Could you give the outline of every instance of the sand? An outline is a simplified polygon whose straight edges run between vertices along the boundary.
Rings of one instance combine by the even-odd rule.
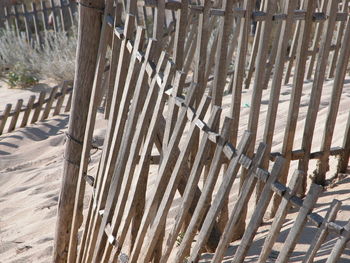
[[[52,252],[56,211],[61,179],[63,155],[65,137],[64,132],[68,124],[68,115],[60,115],[49,120],[25,128],[19,129],[12,133],[0,136],[0,263],[31,262],[50,262]],[[345,178],[321,196],[315,211],[323,215],[334,197],[343,202],[342,209],[337,220],[343,226],[350,217],[350,178]],[[350,100],[350,79],[347,78],[342,97],[332,146],[341,146],[348,116]],[[283,86],[273,145],[273,151],[281,151],[285,124],[289,103],[291,86]],[[332,81],[328,81],[325,85],[316,126],[316,136],[313,141],[313,150],[319,150],[321,141],[331,93]],[[306,83],[303,94],[294,150],[300,149],[303,127],[310,94],[311,83]],[[14,103],[18,98],[27,99],[38,90],[0,90],[0,112],[6,103]],[[303,234],[297,247],[289,262],[300,262],[316,229],[308,225]],[[254,262],[266,236],[269,222],[267,222],[260,228],[246,262]],[[240,136],[245,129],[248,118],[251,90],[244,90],[242,100],[241,127]],[[269,91],[264,91],[259,126],[258,141],[261,141],[269,97]],[[334,237],[331,236],[320,250],[318,254],[317,262],[324,262],[334,243]],[[296,215],[295,213],[290,214],[281,232],[281,236],[273,251],[278,251]],[[95,133],[101,146],[106,123],[100,115],[98,129]],[[230,103],[230,96],[226,95],[224,102],[224,113],[227,113]],[[99,153],[95,153],[90,168],[95,170]],[[333,176],[336,160],[331,158],[331,170],[327,176]],[[341,262],[350,262],[350,251],[347,250]],[[315,168],[315,162],[311,162],[309,173]],[[237,245],[237,242],[232,244],[228,256]],[[297,166],[297,162],[293,162],[291,171]],[[177,213],[175,207],[171,209],[171,214]],[[231,202],[235,199],[233,195]]]

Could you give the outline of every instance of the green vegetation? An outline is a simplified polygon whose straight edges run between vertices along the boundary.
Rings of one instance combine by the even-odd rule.
[[[23,34],[18,36],[14,29],[2,29],[0,32],[0,77],[13,87],[19,87],[23,88],[37,83],[40,79],[51,78],[58,81],[67,80],[72,80],[74,76],[77,35],[76,29],[74,27],[69,33],[65,32],[47,32],[43,37],[43,42],[41,46],[34,43],[29,43]]]

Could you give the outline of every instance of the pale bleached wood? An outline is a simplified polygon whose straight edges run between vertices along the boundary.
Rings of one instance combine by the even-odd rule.
[[[326,22],[327,21],[320,21],[320,22],[316,24],[316,26],[314,34],[310,51],[311,51],[311,55],[309,61],[306,77],[306,79],[310,80],[312,76],[314,70],[314,66],[316,61],[318,50],[322,44],[321,38],[324,31],[323,27]],[[328,4],[330,2],[336,2],[334,1],[326,0],[322,0],[321,3],[320,11],[324,13],[326,13]],[[315,69],[315,74],[317,74],[317,69]],[[316,75],[315,78],[316,80]]]
[[[20,127],[24,127],[27,126],[28,121],[31,111],[33,107],[36,96],[35,95],[31,95],[26,106],[26,107],[22,120]]]
[[[191,148],[191,143],[193,144],[194,129],[198,129],[196,126],[196,120],[200,120],[200,115],[198,119],[194,119],[191,125],[189,132],[190,135],[186,137],[185,141],[182,147],[181,152],[179,156],[175,165],[163,196],[158,209],[157,213],[154,218],[152,223],[151,228],[147,233],[144,243],[145,244],[142,248],[140,252],[141,257],[138,259],[142,262],[146,262],[149,261],[152,254],[157,241],[157,237],[162,228],[165,227],[166,219],[168,213],[170,208],[178,186],[180,180],[182,176],[181,173],[183,173],[183,166],[185,166],[192,147]],[[191,173],[200,173],[203,167],[203,165],[206,159],[205,151],[207,148],[209,140],[207,132],[202,138],[198,153],[197,153]],[[211,114],[211,118],[208,124],[208,128],[212,128],[218,121],[219,114],[221,110],[219,108],[215,107]]]
[[[211,195],[213,191],[214,186],[217,180],[219,171],[221,167],[221,160],[222,152],[226,142],[222,140],[226,137],[222,137],[217,146],[213,157],[212,162],[208,176],[203,189],[202,194],[199,200],[195,211],[191,219],[190,223],[184,236],[182,240],[178,251],[176,256],[177,262],[181,262],[186,256],[187,251],[190,246],[191,242],[192,242],[204,215],[207,211],[210,205]],[[230,161],[230,163],[226,171],[226,177],[229,180],[226,187],[230,188],[235,178],[240,167],[239,159],[246,151],[248,147],[251,133],[245,133],[241,141],[237,147],[237,151],[234,157]],[[232,123],[232,119],[227,119],[226,122]],[[224,200],[226,197],[224,191],[220,194],[224,196]],[[214,207],[218,207],[216,205],[211,209],[217,212]],[[217,202],[219,206],[222,202],[222,200]],[[229,133],[225,136],[229,136]],[[228,191],[226,188],[226,192]]]
[[[315,74],[310,96],[310,100],[306,117],[303,135],[302,144],[302,148],[305,153],[303,158],[299,160],[298,167],[299,170],[303,170],[307,175],[310,156],[313,136],[314,134],[317,116],[320,103],[321,99],[322,92],[328,61],[329,54],[336,22],[336,16],[332,15],[338,10],[338,1],[329,1],[326,7],[328,19],[324,22],[322,35],[320,43],[320,50],[318,54],[317,63]],[[325,185],[325,178],[317,177],[315,183]],[[306,178],[304,178],[303,184],[301,189],[302,193],[306,193]]]
[[[41,112],[43,104],[44,104],[46,93],[47,92],[44,91],[40,92],[38,101],[36,107],[35,105],[35,110],[32,118],[31,123],[32,124],[38,121],[39,116]]]
[[[48,118],[54,101],[58,90],[58,86],[55,86],[51,91],[51,92],[43,112],[42,116],[40,120],[42,121],[47,119]]]
[[[12,105],[13,104],[7,104],[4,111],[3,112],[1,117],[0,128],[0,135],[3,134],[4,129],[6,125],[7,120],[11,111]]]
[[[188,179],[181,203],[177,211],[178,211],[175,221],[176,221],[171,231],[165,244],[166,245],[165,250],[160,261],[162,263],[166,263],[169,257],[178,235],[180,231],[182,225],[186,218],[186,216],[189,212],[190,207],[193,201],[195,194],[195,188],[198,184],[201,174],[203,167],[208,156],[209,145],[206,143],[209,136],[206,132],[203,136],[201,146],[200,146]],[[211,118],[208,123],[208,128],[212,127],[215,121],[217,121],[218,116],[220,116],[221,110],[218,106],[214,106],[212,111]],[[161,209],[157,211],[160,213]]]
[[[348,21],[341,21],[338,25],[337,33],[336,34],[336,38],[335,49],[332,55],[331,62],[329,68],[328,78],[333,78],[336,68],[338,62],[338,58],[342,59],[341,58],[341,55],[339,58],[339,53],[342,47],[343,39],[344,34],[347,22]],[[349,0],[343,0],[342,3],[342,7],[341,11],[345,13],[347,13],[349,9]]]
[[[292,42],[290,46],[290,50],[288,56],[288,64],[285,75],[284,84],[288,84],[291,74],[294,63],[295,57],[297,53],[297,50],[298,42],[301,30],[302,24],[303,21],[299,20],[296,24]],[[305,6],[305,1],[307,0],[302,0],[300,3],[300,9],[303,9]]]
[[[230,12],[233,8],[235,1],[223,1],[223,8],[226,12],[222,26],[219,30],[217,54],[215,64],[213,85],[212,89],[213,105],[222,106],[222,101],[223,93],[225,86],[227,74],[227,58],[229,42],[229,36],[233,22],[233,16],[231,12]]]
[[[114,88],[116,77],[117,74],[115,74],[117,70],[118,66],[118,62],[119,56],[121,49],[122,40],[119,39],[116,34],[113,34],[112,44],[111,49],[111,54],[110,69],[108,79],[107,95],[107,100],[105,110],[105,119],[109,119],[111,110],[114,93]],[[122,24],[122,7],[121,3],[118,3],[115,8],[114,18],[114,22],[113,27],[116,28],[121,26]]]
[[[305,263],[310,263],[314,262],[314,257],[324,241],[328,233],[328,230],[327,225],[335,220],[341,205],[340,201],[336,199],[334,199],[331,204],[323,221],[311,243],[309,248],[302,262]]]
[[[89,160],[93,134],[96,119],[97,109],[101,102],[103,90],[102,80],[106,63],[106,54],[108,41],[111,36],[106,19],[103,19],[100,37],[98,45],[96,64],[89,103],[87,110],[88,110],[82,145],[80,165],[76,185],[75,199],[72,214],[72,218],[68,256],[68,262],[75,262],[77,257],[78,236],[78,232],[83,220],[83,203],[85,192],[85,185],[86,183],[84,179],[87,174]],[[113,10],[113,0],[105,1],[104,16],[109,15]],[[62,25],[63,31],[65,27],[63,19],[63,14],[61,11]],[[63,88],[65,87],[65,83],[63,83],[62,92],[63,94]],[[59,105],[59,101],[58,100],[56,110]]]
[[[97,231],[92,230],[100,228],[101,219],[98,215],[98,211],[105,206],[107,195],[107,190],[104,190],[110,182],[118,152],[115,149],[114,144],[118,150],[121,136],[125,122],[125,114],[127,107],[125,103],[129,103],[128,99],[130,95],[126,96],[134,90],[134,85],[125,85],[128,74],[131,81],[133,78],[133,68],[129,69],[123,65],[130,63],[131,54],[128,52],[127,47],[128,39],[132,39],[132,33],[135,27],[135,17],[129,13],[126,18],[123,34],[123,38],[119,55],[113,96],[111,108],[110,118],[108,122],[106,137],[105,137],[103,150],[97,176],[98,180],[96,186],[96,191],[95,200],[96,204],[91,222],[88,229],[85,230],[89,232],[86,249],[82,258],[83,262],[92,260],[93,252],[93,247],[95,246],[97,237]],[[145,73],[145,70],[141,70],[139,74],[143,77]],[[121,101],[126,95],[125,102]],[[118,130],[118,133],[113,132]],[[114,166],[110,167],[109,168],[110,164]],[[101,176],[106,173],[104,177]],[[130,65],[135,65],[134,63]]]
[[[307,220],[307,216],[313,209],[316,203],[319,196],[323,192],[323,187],[319,185],[312,184],[308,193],[303,202],[303,204],[299,211],[298,215],[293,226],[290,231],[287,237],[276,261],[276,263],[282,263],[282,262],[286,263],[290,257],[290,255],[294,249],[303,228]]]
[[[150,88],[147,93],[147,96],[142,109],[139,120],[135,129],[134,137],[133,137],[125,169],[124,170],[124,175],[120,174],[122,184],[111,225],[111,229],[113,236],[117,235],[124,211],[127,200],[130,198],[129,193],[133,177],[137,164],[137,160],[136,156],[139,154],[142,142],[147,132],[147,128],[156,129],[152,126],[148,127],[147,123],[148,123],[152,113],[157,114],[156,110],[161,112],[164,107],[165,101],[164,92],[172,80],[174,72],[174,65],[169,62],[165,70],[162,85],[159,87],[157,83],[157,75],[153,79]],[[103,255],[102,262],[107,262],[109,258],[112,248],[110,247],[106,247]],[[166,58],[166,54],[163,52],[158,62],[157,73],[160,73],[161,65]],[[156,103],[152,100],[157,97]],[[142,194],[137,191],[138,196]],[[156,122],[150,125],[157,125]],[[158,98],[157,96],[157,92],[159,92]]]
[[[233,145],[236,145],[238,134],[239,120],[241,105],[241,100],[243,80],[245,72],[245,67],[246,57],[248,45],[248,37],[251,24],[251,18],[250,14],[252,10],[255,3],[251,0],[244,0],[242,6],[246,11],[246,15],[240,19],[242,20],[240,27],[239,39],[235,64],[234,75],[232,83],[232,99],[229,116],[234,119],[232,126],[231,136],[230,140]]]
[[[334,263],[338,262],[344,250],[346,245],[349,241],[350,235],[350,220],[344,227],[344,234],[340,237],[339,237],[332,250],[330,254],[327,259],[326,263]]]
[[[264,244],[259,256],[258,263],[264,263],[266,262],[274,244],[276,241],[286,217],[288,212],[291,207],[290,200],[297,192],[298,188],[302,181],[302,177],[306,175],[302,171],[296,170],[294,173],[288,186],[288,190],[283,197],[280,205],[276,213],[275,217],[271,226],[268,234],[264,242]]]
[[[260,198],[252,215],[246,230],[242,238],[239,246],[235,254],[233,261],[234,263],[243,262],[246,255],[249,249],[252,244],[253,239],[259,227],[262,222],[264,215],[273,193],[271,187],[271,186],[279,177],[285,161],[283,157],[279,157],[274,164],[271,172],[264,187]]]
[[[186,31],[188,19],[188,1],[182,1],[182,5],[181,9],[177,13],[176,30],[174,38],[174,45],[173,49],[174,55],[174,62],[177,70],[182,70],[186,53],[185,52],[184,48],[186,37]],[[176,120],[178,112],[178,108],[174,105],[174,100],[169,100],[168,104],[168,114],[166,120],[166,124],[164,136],[163,141],[163,145],[164,149],[165,149],[170,139]],[[176,97],[176,96],[181,94],[183,85],[175,85],[181,88],[177,90],[178,94],[174,94],[175,90],[174,88],[172,95]],[[179,80],[185,83],[186,74],[183,74],[183,78]]]
[[[252,77],[254,73],[256,65],[256,59],[258,51],[258,45],[260,41],[262,26],[263,21],[258,21],[256,25],[256,30],[254,35],[253,44],[252,43],[250,58],[248,64],[247,73],[244,81],[245,87],[245,89],[249,89],[249,87],[251,83]],[[260,6],[260,11],[264,12],[264,8],[265,2],[268,0],[262,0]]]
[[[255,156],[251,163],[248,176],[250,178],[245,182],[244,189],[240,194],[238,200],[235,205],[230,215],[227,223],[224,229],[214,255],[213,262],[217,262],[221,261],[222,257],[226,250],[227,244],[231,241],[232,237],[235,233],[234,230],[240,217],[240,213],[244,210],[247,203],[250,197],[256,182],[255,174],[260,164],[263,159],[265,153],[266,145],[260,144],[258,148]],[[204,240],[207,238],[207,233],[210,229],[213,221],[219,212],[223,202],[228,196],[236,177],[230,175],[230,165],[226,172],[227,179],[222,182],[219,189],[218,193],[214,200],[213,204],[209,210],[204,222],[203,226],[198,237],[198,241],[195,246],[193,250],[193,259],[199,256],[198,252],[199,252]],[[249,141],[250,134],[248,132],[246,135]]]
[[[133,206],[137,200],[137,193],[138,185],[144,180],[142,179],[148,175],[143,172],[147,169],[149,163],[147,160],[149,155],[150,155],[153,144],[150,143],[154,140],[154,129],[152,129],[152,126],[156,125],[159,118],[159,111],[158,114],[153,115],[151,122],[150,128],[145,140],[144,147],[141,153],[140,164],[137,168],[129,195],[132,198],[129,198],[127,203],[122,222],[119,233],[117,237],[118,242],[118,246],[117,251],[120,251],[122,245],[125,239],[129,227],[130,221],[133,215]],[[185,117],[187,113],[187,106],[180,110],[180,115],[175,126],[176,128],[169,144],[169,148],[166,153],[163,157],[159,171],[163,174],[168,175],[165,173],[171,166],[174,161],[176,156],[178,156],[179,152],[175,146],[176,146],[182,134],[182,130],[185,124]],[[193,94],[195,91],[195,87],[191,87],[189,94],[186,96],[185,105],[187,105],[192,102],[193,98]]]
[[[267,60],[268,51],[269,47],[269,40],[271,36],[271,28],[273,24],[272,17],[274,11],[276,10],[277,0],[266,0],[264,3],[263,9],[266,13],[266,19],[261,25],[261,34],[258,49],[256,63],[255,75],[254,82],[252,89],[253,89],[251,97],[249,117],[248,122],[247,128],[252,134],[252,142],[249,147],[247,153],[248,156],[252,155],[254,151],[254,147],[256,140],[258,126],[259,122],[261,103],[262,94],[263,90],[263,85],[265,77],[265,72]],[[243,210],[241,214],[241,220],[237,223],[240,225],[236,228],[243,231],[245,227],[245,219],[247,210]],[[246,178],[248,172],[245,168],[242,172],[240,179],[240,191],[243,184]],[[237,236],[234,238],[236,239],[241,237],[242,233],[237,232]]]
[[[157,180],[154,186],[154,191],[151,196],[146,206],[145,212],[143,217],[138,235],[135,242],[134,247],[129,260],[131,262],[137,262],[138,257],[141,249],[144,237],[149,226],[157,210],[158,206],[160,202],[160,198],[164,193],[166,186],[170,176],[170,166],[175,162],[178,157],[177,155],[174,155],[173,150],[178,143],[183,131],[184,125],[185,112],[182,108],[178,121],[175,126],[173,135],[170,140],[168,148],[164,155],[161,166],[160,166]],[[191,127],[188,134],[189,137],[192,137],[194,129],[196,128],[194,122],[198,119],[204,118],[205,114],[210,102],[210,97],[204,96],[200,103],[196,114]]]
[[[87,0],[80,0],[79,21],[78,29],[81,33],[78,38],[74,85],[72,103],[67,134],[75,140],[67,139],[65,146],[65,159],[63,165],[63,172],[62,185],[60,195],[58,202],[58,212],[57,217],[52,261],[56,263],[67,262],[70,238],[74,207],[74,203],[79,172],[79,166],[81,158],[82,149],[82,145],[87,118],[90,98],[93,84],[98,52],[99,40],[101,33],[101,17],[100,10],[104,8],[104,0],[93,1],[93,8],[83,7],[92,3]]]
[[[333,86],[332,95],[329,106],[322,139],[321,149],[319,149],[325,153],[319,160],[317,165],[317,169],[315,172],[315,177],[316,182],[324,182],[325,180],[326,173],[329,169],[329,163],[328,161],[330,153],[330,149],[334,132],[334,127],[336,122],[338,110],[343,88],[346,72],[347,67],[349,60],[350,54],[350,50],[346,45],[342,45],[337,63]],[[343,43],[347,43],[350,42],[350,18],[348,20],[345,33]]]
[[[286,162],[285,167],[280,178],[281,183],[285,184],[287,180],[288,173],[291,157],[291,152],[293,147],[296,128],[297,123],[298,119],[300,102],[304,83],[304,78],[306,65],[307,55],[307,49],[305,48],[309,43],[311,35],[312,25],[313,13],[315,9],[315,1],[311,0],[304,0],[303,5],[306,12],[304,21],[301,21],[300,28],[300,32],[298,36],[296,56],[296,64],[294,72],[293,89],[292,87],[291,98],[288,113],[286,126],[283,141],[281,154],[286,158]],[[276,211],[281,198],[275,197],[273,201],[274,202],[270,213],[272,217]]]
[[[269,160],[268,155],[270,154],[271,150],[275,127],[279,102],[280,94],[282,83],[283,73],[286,60],[285,54],[287,53],[290,38],[291,38],[293,22],[293,17],[294,11],[297,5],[297,1],[286,1],[284,6],[283,11],[287,16],[286,20],[282,21],[280,34],[278,42],[276,62],[274,66],[274,72],[273,76],[269,101],[267,113],[263,136],[263,141],[267,146],[267,154],[265,159],[262,164],[262,169],[268,169],[269,165]],[[262,188],[262,183],[258,181],[256,195],[258,201]]]
[[[127,119],[123,120],[124,126],[122,130],[116,129],[116,133],[114,136],[113,140],[121,140],[121,138],[116,138],[115,135],[120,133],[123,139],[118,147],[118,153],[115,164],[115,168],[109,171],[110,175],[110,183],[106,184],[107,189],[102,193],[106,196],[104,210],[104,215],[98,227],[96,243],[96,248],[93,253],[93,261],[99,261],[103,253],[103,245],[106,241],[106,237],[104,234],[104,229],[107,224],[112,218],[115,205],[118,199],[121,185],[122,175],[121,171],[125,170],[130,145],[132,141],[133,136],[136,125],[138,115],[141,110],[141,106],[145,99],[145,95],[147,91],[147,85],[145,85],[147,80],[144,75],[148,64],[148,59],[153,52],[157,51],[156,48],[155,41],[150,41],[148,46],[146,58],[141,68],[135,89],[129,114],[128,113]],[[98,200],[100,204],[102,200]]]
[[[16,127],[17,122],[19,115],[20,114],[23,103],[23,100],[21,99],[19,99],[16,104],[15,109],[14,109],[10,124],[8,128],[8,132],[9,132],[13,131]]]

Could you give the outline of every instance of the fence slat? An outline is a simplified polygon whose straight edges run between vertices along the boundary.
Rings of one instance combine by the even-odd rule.
[[[17,102],[17,103],[14,110],[13,114],[8,130],[8,132],[10,132],[14,130],[16,126],[19,115],[20,114],[23,103],[23,100],[21,99],[20,98]]]
[[[187,137],[178,159],[175,165],[171,176],[161,202],[160,203],[157,213],[152,223],[151,228],[148,232],[144,244],[147,246],[144,246],[140,253],[141,256],[140,259],[141,262],[147,262],[150,258],[152,254],[157,241],[159,242],[156,237],[159,236],[159,233],[163,227],[165,227],[166,220],[166,216],[170,208],[181,178],[182,168],[186,164],[191,148],[191,140],[193,144],[193,129],[197,129],[196,125],[194,120],[191,125],[190,132],[192,136]],[[207,147],[209,141],[207,133],[202,137],[200,148],[197,154],[192,171],[197,173],[202,170],[199,165],[203,166],[206,158],[205,152],[204,152]],[[218,107],[215,107],[211,115],[211,119],[209,123],[209,128],[213,128],[218,121],[217,119],[220,111]],[[222,135],[225,136],[225,132],[229,132],[229,127],[223,126]],[[198,118],[204,117],[199,115]]]
[[[59,30],[57,18],[57,14],[56,7],[54,1],[55,0],[50,0],[51,6],[51,10],[52,8],[51,12],[53,27],[55,32],[58,32]]]
[[[216,148],[212,161],[207,179],[201,196],[199,200],[195,211],[192,217],[189,225],[178,250],[176,257],[180,263],[185,257],[201,222],[203,217],[210,205],[208,201],[211,196],[215,183],[217,179],[218,173],[221,167],[221,156],[224,145],[219,144]],[[249,144],[251,133],[245,133],[237,147],[237,151],[235,156],[231,159],[226,172],[226,177],[228,181],[225,185],[229,190],[232,185],[235,179],[240,166],[239,160],[243,154],[245,154]],[[219,207],[226,198],[225,191],[227,194],[228,190],[224,191],[221,191],[222,199],[218,197],[218,204],[214,206],[211,210],[217,212],[216,208]],[[206,226],[209,230],[210,225]],[[201,247],[201,243],[198,247]],[[203,231],[204,233],[207,231]]]
[[[32,118],[31,123],[32,124],[38,121],[40,113],[41,113],[42,107],[44,103],[45,99],[46,93],[45,91],[41,91],[39,96],[38,103],[35,107],[35,110]]]
[[[308,193],[304,201],[302,206],[299,211],[298,215],[293,226],[290,231],[287,237],[276,261],[276,263],[286,263],[290,257],[290,255],[294,249],[294,248],[307,219],[307,215],[311,212],[316,203],[319,196],[323,192],[323,187],[319,185],[312,184]]]
[[[249,249],[252,244],[253,239],[263,219],[264,215],[273,193],[271,187],[271,186],[278,178],[281,174],[285,160],[282,157],[277,159],[273,167],[270,175],[263,189],[259,200],[249,223],[243,236],[239,246],[235,254],[233,261],[235,263],[243,262],[246,255]]]
[[[268,234],[266,238],[257,263],[265,263],[279,234],[288,212],[291,207],[290,200],[297,192],[298,188],[302,181],[302,177],[306,175],[302,171],[296,170],[293,175],[289,184],[289,190],[285,196],[284,196],[278,209]]]
[[[64,81],[62,84],[61,90],[60,91],[60,95],[57,99],[57,101],[56,105],[54,109],[53,116],[58,115],[59,115],[65,98],[67,92],[68,86],[68,82]]]
[[[176,159],[180,157],[173,154],[174,147],[177,145],[182,134],[185,122],[183,121],[185,117],[184,110],[182,109],[180,116],[176,125],[175,126],[173,135],[171,139],[167,150],[164,155],[164,158],[160,167],[158,177],[154,187],[155,191],[150,198],[145,210],[140,227],[130,258],[130,262],[134,262],[136,263],[142,246],[143,240],[147,230],[153,219],[160,201],[159,202],[159,197],[164,194],[165,188],[171,174],[169,173],[171,164],[175,164]],[[198,119],[204,118],[205,114],[210,102],[210,97],[204,96],[199,104],[195,119],[192,121],[194,122]],[[188,135],[190,137],[192,137],[195,129],[195,123],[190,129]]]
[[[345,248],[346,244],[349,242],[350,234],[350,220],[344,228],[345,231],[344,232],[345,234],[338,238],[338,239],[332,250],[330,255],[328,257],[326,263],[334,263],[338,262],[342,253]]]
[[[53,88],[51,92],[48,100],[45,107],[43,114],[41,118],[41,121],[46,120],[48,117],[50,113],[52,106],[53,103],[58,90],[58,88],[57,86]]]
[[[325,21],[320,44],[320,50],[318,56],[316,70],[310,96],[310,100],[306,117],[303,135],[302,144],[302,148],[305,153],[302,159],[299,160],[298,167],[299,170],[303,170],[306,174],[308,172],[308,168],[310,157],[313,136],[314,134],[317,116],[322,94],[322,90],[325,78],[326,71],[330,49],[331,44],[336,21],[336,16],[332,15],[337,11],[338,7],[338,1],[329,1],[327,7],[327,14],[329,18]],[[325,185],[325,178],[318,177],[316,183],[318,184]],[[305,176],[302,186],[302,193],[306,193],[306,182],[307,178]]]
[[[225,252],[227,245],[232,239],[232,237],[236,235],[237,229],[237,224],[240,218],[240,214],[245,208],[246,203],[250,197],[256,182],[255,174],[264,156],[266,149],[266,145],[261,143],[258,148],[256,154],[251,163],[248,174],[248,178],[244,184],[244,189],[240,192],[238,200],[235,204],[230,216],[221,236],[219,243],[215,251],[213,262],[220,261],[222,256]],[[217,216],[224,201],[228,196],[234,182],[235,178],[230,176],[229,170],[230,166],[227,169],[225,176],[228,176],[226,181],[224,179],[220,186],[218,193],[215,198],[201,229],[201,231],[198,237],[199,242],[194,249],[194,253],[198,256],[198,252],[201,247],[201,242],[207,238],[206,233],[210,228],[211,224],[210,222]]]
[[[27,4],[22,4],[22,11],[23,11],[22,15],[24,19],[24,22],[26,34],[26,38],[29,43],[31,43],[31,39],[32,40],[30,27],[29,20],[28,15],[29,17],[28,11],[26,5]]]
[[[41,3],[42,15],[42,19],[44,27],[44,30],[47,31],[49,30],[48,19],[48,11],[47,9],[45,0],[41,0],[40,3]]]
[[[1,120],[0,125],[0,135],[3,134],[4,129],[8,118],[11,111],[12,105],[13,104],[7,104],[4,111],[3,111]]]
[[[335,49],[332,55],[331,64],[329,67],[329,71],[328,78],[333,78],[334,76],[334,72],[335,72],[338,61],[339,55],[340,50],[342,46],[342,43],[347,43],[343,41],[343,37],[347,21],[342,21],[338,24],[338,28],[336,38]],[[349,0],[343,0],[342,3],[342,12],[347,13],[347,12],[349,8]]]
[[[124,103],[129,103],[128,96],[124,99],[128,101],[123,102],[124,93],[127,94],[136,87],[133,85],[129,86],[125,86],[126,78],[128,74],[128,68],[123,66],[130,64],[130,54],[127,49],[127,40],[132,38],[132,33],[135,27],[135,16],[128,14],[125,21],[123,36],[118,61],[118,65],[116,73],[116,77],[110,116],[107,129],[107,135],[105,139],[103,152],[101,159],[101,164],[97,173],[97,177],[101,178],[104,173],[105,175],[101,181],[96,186],[96,197],[98,201],[91,219],[89,227],[86,231],[93,232],[89,237],[84,255],[82,255],[83,261],[87,259],[91,260],[93,255],[93,251],[92,247],[96,244],[97,236],[98,232],[92,230],[100,228],[101,220],[97,214],[100,208],[105,206],[107,195],[107,188],[111,180],[116,163],[118,152],[119,147],[121,138],[117,136],[116,130],[120,135],[123,132],[126,119],[125,108],[126,107]],[[144,78],[145,70],[140,72],[140,75]],[[147,53],[144,59],[148,60]]]
[[[305,48],[309,43],[311,35],[313,14],[316,5],[315,1],[311,0],[304,0],[304,7],[306,11],[305,20],[301,22],[300,29],[300,33],[298,36],[296,58],[296,64],[294,72],[293,88],[291,94],[291,99],[288,114],[285,132],[283,141],[281,154],[286,158],[286,169],[282,173],[280,179],[281,183],[286,183],[288,174],[289,165],[291,158],[291,153],[293,146],[296,129],[298,118],[300,102],[303,88],[306,64],[307,56],[307,48]],[[274,216],[281,198],[275,196],[273,205],[271,209],[271,216]]]
[[[315,172],[315,179],[317,183],[321,183],[325,181],[326,172],[329,170],[329,158],[331,145],[334,132],[334,128],[336,123],[337,116],[345,78],[347,66],[349,61],[350,53],[350,49],[346,45],[342,45],[340,52],[339,60],[337,62],[336,71],[333,85],[332,96],[330,100],[330,103],[326,121],[325,122],[324,131],[320,150],[324,153],[318,161],[317,168]],[[343,43],[347,43],[350,42],[350,19],[348,19],[346,30],[344,37]]]
[[[331,204],[324,219],[322,224],[319,229],[312,241],[308,250],[305,256],[304,255],[303,263],[310,263],[314,262],[314,258],[318,250],[321,246],[325,239],[328,233],[328,229],[327,227],[328,223],[333,222],[336,218],[336,216],[340,208],[341,204],[341,202],[335,199],[334,199]]]
[[[39,21],[38,12],[36,6],[37,5],[33,2],[31,5],[33,16],[33,21],[35,33],[37,45],[40,47],[41,47],[43,43],[39,28]]]
[[[33,107],[36,96],[34,95],[32,95],[32,97],[31,95],[27,104],[25,112],[21,123],[20,127],[25,127],[27,125],[30,114]]]

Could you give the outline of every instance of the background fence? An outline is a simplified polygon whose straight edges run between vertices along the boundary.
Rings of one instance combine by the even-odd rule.
[[[25,105],[23,99],[19,99],[14,107],[12,104],[7,104],[3,110],[0,115],[0,135],[6,132],[11,132],[18,128],[26,127],[29,124],[33,124],[39,121],[43,121],[47,119],[52,116],[58,115],[62,112],[68,112],[70,111],[72,96],[72,82],[65,81],[60,87],[58,86],[53,87],[48,97],[45,91],[41,92],[37,100],[35,95],[30,96],[28,101]]]
[[[15,29],[18,35],[25,34],[27,40],[32,43],[43,43],[43,35],[47,30],[60,31],[67,31],[75,24],[77,12],[76,2],[60,0],[58,5],[55,5],[55,0],[45,1],[40,1],[40,6],[33,2],[30,5],[26,4],[6,6],[4,8],[3,13],[0,13],[0,26],[7,28],[11,28]]]

